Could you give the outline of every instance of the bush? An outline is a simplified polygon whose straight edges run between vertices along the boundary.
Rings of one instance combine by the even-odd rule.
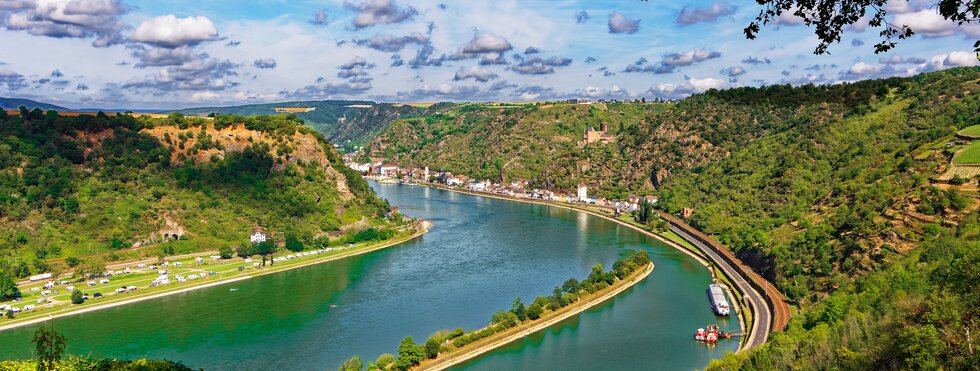
[[[345,361],[344,361],[338,369],[338,371],[361,371],[364,365],[363,362],[359,356],[355,356]]]
[[[541,306],[537,304],[533,304],[527,308],[527,317],[531,320],[536,320],[540,318],[543,313],[543,310]]]
[[[254,254],[254,250],[252,246],[248,244],[243,244],[239,246],[238,246],[235,251],[236,255],[242,258],[246,258]]]
[[[426,342],[424,348],[424,353],[427,359],[433,359],[437,357],[440,349],[440,345],[439,341],[434,338],[429,338]]]
[[[83,293],[78,289],[74,289],[71,294],[71,302],[74,304],[82,304],[84,301]]]
[[[222,259],[229,259],[233,257],[234,253],[231,247],[227,246],[222,246],[219,250],[219,255],[220,255]]]
[[[384,370],[390,367],[394,362],[394,355],[386,353],[384,353],[377,358],[374,363],[379,369]]]
[[[512,327],[516,325],[518,321],[517,315],[508,311],[500,310],[492,315],[491,320],[491,324],[499,325],[504,328],[508,328]]]
[[[303,251],[304,247],[303,243],[299,239],[299,238],[292,234],[286,236],[285,244],[285,248],[293,252],[298,252]]]

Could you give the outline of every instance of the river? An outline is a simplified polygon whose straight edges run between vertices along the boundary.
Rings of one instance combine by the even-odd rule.
[[[438,329],[482,328],[495,310],[509,308],[516,296],[529,303],[538,295],[547,295],[569,277],[584,278],[593,264],[609,265],[630,250],[646,249],[657,267],[647,279],[611,301],[460,366],[467,370],[533,369],[554,370],[585,369],[688,369],[705,367],[710,360],[738,347],[735,339],[711,348],[692,340],[694,329],[719,320],[711,313],[705,291],[711,277],[693,258],[618,224],[575,211],[461,194],[432,188],[372,183],[376,191],[407,215],[421,217],[434,223],[429,233],[412,242],[359,256],[50,321],[56,330],[67,337],[69,353],[99,357],[171,359],[209,370],[291,370],[334,369],[349,356],[360,355],[366,363],[382,353],[394,353],[402,337],[412,335],[419,344]],[[38,326],[29,326],[0,332],[0,359],[31,357],[31,336]],[[723,329],[738,330],[736,318],[720,321]]]

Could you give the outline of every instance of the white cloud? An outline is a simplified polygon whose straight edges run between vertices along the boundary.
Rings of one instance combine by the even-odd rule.
[[[944,63],[947,66],[959,67],[960,66],[980,66],[980,61],[975,53],[960,51],[956,51],[949,53]]]
[[[6,86],[7,91],[11,92],[19,90],[27,86],[27,82],[23,75],[20,74],[8,69],[0,70],[0,86]]]
[[[777,25],[792,26],[796,26],[803,25],[805,21],[804,18],[794,14],[799,10],[795,5],[789,9],[782,11],[780,15],[773,20],[773,23]]]
[[[494,52],[504,52],[513,49],[512,45],[507,40],[502,37],[485,33],[476,35],[466,44],[462,47],[461,52],[470,54]]]
[[[721,79],[709,78],[698,79],[696,78],[688,78],[686,82],[679,84],[661,83],[653,86],[646,92],[660,98],[675,99],[684,98],[693,94],[703,92],[710,89],[723,89],[732,86],[727,82]]]
[[[398,6],[391,0],[368,0],[360,4],[355,4],[348,1],[344,3],[345,8],[358,12],[352,24],[357,29],[369,27],[379,24],[386,24],[399,23],[407,20],[418,14],[417,10],[413,7],[409,6],[403,8]]]
[[[704,49],[695,49],[690,51],[677,53],[670,53],[664,56],[663,63],[674,66],[685,66],[704,61],[710,59],[717,58],[721,56],[720,52]]]
[[[711,78],[707,78],[701,79],[691,78],[686,82],[693,87],[695,91],[705,91],[711,89],[721,89],[725,88],[729,86],[727,82],[723,80],[719,79]]]
[[[615,34],[632,34],[638,31],[640,20],[638,19],[631,19],[619,12],[614,11],[609,15],[608,24],[609,32]]]
[[[131,37],[132,40],[159,47],[174,48],[185,46],[193,46],[208,41],[219,40],[219,35],[217,29],[211,20],[203,16],[179,18],[171,14],[158,17],[142,22],[136,29]]]
[[[196,92],[191,96],[191,100],[198,101],[206,101],[215,100],[221,97],[220,95],[209,91],[202,92]]]
[[[905,25],[912,29],[915,33],[928,38],[944,37],[954,35],[961,32],[971,37],[980,37],[980,25],[976,24],[965,24],[961,26],[955,22],[945,19],[933,9],[923,9],[916,12],[897,14],[892,21],[895,25]]]
[[[25,31],[33,35],[60,38],[85,38],[94,37],[93,46],[104,47],[123,42],[122,32],[130,27],[120,19],[131,9],[118,0],[48,0],[28,1],[4,0],[0,5],[0,24],[11,30]]]
[[[273,58],[260,58],[253,61],[253,66],[260,69],[275,69],[277,66],[277,61]]]
[[[477,66],[472,66],[469,68],[460,68],[455,74],[453,80],[458,81],[469,79],[471,78],[480,82],[487,82],[498,77],[498,75],[489,69]]]
[[[725,1],[718,1],[713,3],[708,7],[702,8],[685,6],[680,12],[675,22],[681,25],[688,25],[701,22],[709,22],[717,20],[720,17],[733,14],[738,8]]]

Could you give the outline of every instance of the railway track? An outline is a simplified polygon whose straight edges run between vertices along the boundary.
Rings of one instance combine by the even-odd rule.
[[[781,294],[766,280],[736,257],[732,252],[710,237],[676,217],[658,210],[661,215],[670,225],[671,230],[692,244],[708,256],[733,282],[744,295],[754,315],[754,321],[747,340],[743,347],[750,348],[762,345],[767,341],[769,332],[780,331],[786,326],[791,315],[791,310]]]

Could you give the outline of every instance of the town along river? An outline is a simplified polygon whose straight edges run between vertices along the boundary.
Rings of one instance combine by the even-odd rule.
[[[293,370],[332,369],[354,354],[368,362],[382,353],[394,353],[403,336],[411,335],[419,344],[438,329],[485,327],[493,311],[510,307],[518,295],[528,304],[538,295],[546,295],[570,277],[584,278],[594,264],[610,265],[629,250],[647,249],[657,267],[646,280],[613,299],[536,334],[496,350],[459,367],[471,370],[536,369],[551,370],[588,369],[689,369],[702,367],[738,345],[734,339],[710,348],[693,340],[695,329],[719,321],[711,312],[705,290],[710,282],[709,272],[692,258],[628,228],[587,214],[560,208],[479,197],[423,187],[371,183],[378,193],[407,214],[434,222],[429,233],[412,242],[363,255],[107,309],[52,320],[55,330],[68,337],[68,352],[82,356],[129,358],[141,357],[170,359],[208,370]],[[0,332],[0,359],[30,358],[35,325]],[[720,321],[723,329],[738,330],[736,318]]]

